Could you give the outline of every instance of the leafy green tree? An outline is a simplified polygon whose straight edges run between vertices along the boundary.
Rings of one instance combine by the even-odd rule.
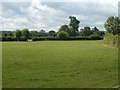
[[[22,35],[22,33],[18,28],[15,32],[15,35],[18,40],[19,40]]]
[[[86,28],[85,26],[83,30],[83,27],[80,31],[80,34],[83,36],[90,36],[92,33],[93,35],[93,33],[89,26],[86,26]]]
[[[78,31],[80,21],[75,18],[77,17],[71,16],[69,17],[70,21],[69,25],[70,31],[70,36],[76,36]]]
[[[42,36],[48,36],[45,30],[40,30],[39,33],[39,37]]]
[[[110,33],[114,35],[115,35],[120,33],[119,22],[120,24],[120,19],[118,17],[110,16],[106,21],[104,24],[104,26],[108,33]]]
[[[69,25],[62,25],[59,29],[59,31],[63,31],[67,33],[69,36],[71,34],[70,31],[69,27],[67,26]]]
[[[7,37],[7,33],[2,33],[2,36]]]
[[[95,27],[91,30],[94,32],[96,32],[100,30],[96,27]]]
[[[30,33],[31,37],[38,37],[39,36],[38,31],[31,31]]]
[[[48,35],[52,37],[55,37],[56,33],[54,30],[52,30],[48,32]]]
[[[12,31],[11,31],[7,33],[7,36],[13,37],[14,35]]]
[[[93,27],[95,28],[92,28],[92,33],[95,35],[99,35],[99,29],[97,27]]]
[[[26,37],[24,38],[29,39],[30,33],[28,29],[23,29],[22,31],[23,37]]]
[[[60,31],[57,33],[57,38],[61,39],[62,40],[67,39],[69,37],[67,33],[68,32]]]

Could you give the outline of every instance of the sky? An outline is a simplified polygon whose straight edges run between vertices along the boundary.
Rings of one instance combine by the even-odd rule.
[[[65,24],[68,25],[69,23],[69,16],[74,16],[80,21],[79,28],[79,29],[85,27],[85,26],[89,26],[92,28],[96,26],[97,27],[101,30],[104,30],[104,23],[109,16],[118,16],[118,2],[119,0],[78,0],[37,0],[8,0],[4,1],[0,1],[0,31],[6,30],[9,31],[15,31],[16,29],[20,29],[27,28],[30,30],[35,30],[40,31],[38,30],[44,29],[47,33],[47,31],[52,30],[59,31],[57,30],[61,27],[60,26]]]

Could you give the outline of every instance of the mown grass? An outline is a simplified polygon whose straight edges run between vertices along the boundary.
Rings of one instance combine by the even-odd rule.
[[[39,42],[4,42],[2,43],[3,47],[2,49],[3,63],[3,88],[14,88],[12,87],[19,88],[70,88],[109,88],[114,87],[118,85],[118,50],[115,48],[104,47],[102,44],[102,41],[41,41]]]

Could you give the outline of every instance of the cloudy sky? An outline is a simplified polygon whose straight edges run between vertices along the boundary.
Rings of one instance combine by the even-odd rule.
[[[118,16],[118,2],[119,0],[79,0],[43,0],[20,0],[7,0],[6,2],[4,1],[0,1],[0,23],[0,31],[3,30],[7,30],[7,31],[11,30],[12,31],[18,29],[28,28],[31,30],[38,30],[38,31],[42,29],[47,30],[45,31],[53,30],[57,31],[60,26],[64,24],[69,24],[69,16],[73,16],[72,15],[76,16],[77,19],[80,20],[80,28],[87,26],[93,27],[95,26],[99,28],[100,30],[104,30],[104,23],[106,19],[110,16]]]

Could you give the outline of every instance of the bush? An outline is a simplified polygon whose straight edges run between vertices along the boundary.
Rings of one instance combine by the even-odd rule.
[[[42,41],[46,39],[47,38],[38,37],[34,37],[36,38],[32,38],[32,41]]]
[[[28,41],[28,39],[24,37],[22,37],[18,40],[21,41]]]
[[[0,41],[17,41],[17,38],[12,37],[8,36],[10,37],[0,37]]]
[[[11,36],[7,37],[0,37],[0,41],[18,41],[18,40],[17,38],[13,37],[9,37]],[[23,37],[22,36],[19,40],[19,41],[27,41],[27,39]]]
[[[101,36],[97,35],[92,35],[87,38],[89,40],[102,40],[103,38]]]
[[[67,40],[68,38],[68,34],[67,33],[63,31],[59,31],[57,34],[57,38],[61,40]]]
[[[119,35],[115,35],[107,33],[104,38],[104,44],[108,44],[108,45],[116,47],[120,47],[120,36]]]

